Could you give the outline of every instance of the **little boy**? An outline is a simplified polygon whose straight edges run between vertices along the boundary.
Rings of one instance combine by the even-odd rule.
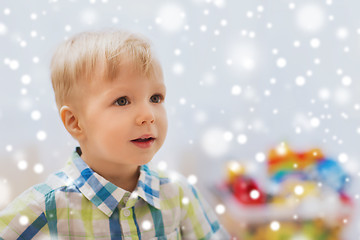
[[[89,32],[76,35],[59,46],[51,61],[51,77],[57,105],[61,119],[66,129],[79,143],[80,147],[76,148],[65,168],[49,177],[45,183],[34,186],[26,191],[0,213],[0,239],[145,239],[230,239],[218,221],[216,215],[193,186],[188,184],[182,176],[170,177],[164,173],[153,171],[146,165],[163,144],[167,130],[167,121],[164,103],[166,93],[161,66],[151,51],[148,41],[136,34],[120,31],[107,32]]]

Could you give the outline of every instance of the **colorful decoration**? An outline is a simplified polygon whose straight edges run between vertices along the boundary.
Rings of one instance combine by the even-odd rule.
[[[280,182],[284,180],[284,178],[291,176],[296,176],[301,179],[306,179],[307,177],[305,171],[323,160],[324,157],[320,149],[313,149],[307,152],[303,153],[296,153],[291,150],[285,143],[281,143],[277,148],[270,150],[268,161],[268,172],[269,176],[272,180],[276,182]]]
[[[232,186],[233,193],[237,200],[243,204],[248,205],[264,204],[266,201],[266,195],[260,190],[258,186],[254,180],[248,177],[243,176],[239,176],[234,182]]]
[[[318,180],[323,183],[333,188],[337,191],[339,192],[343,192],[345,191],[346,183],[346,179],[349,179],[349,177],[344,171],[341,167],[338,162],[330,159],[326,159],[318,163],[316,167]]]
[[[340,239],[342,227],[350,218],[353,207],[353,202],[346,192],[350,177],[343,169],[338,161],[326,157],[318,147],[305,152],[296,152],[290,149],[287,144],[282,143],[277,147],[270,150],[267,162],[267,172],[270,184],[268,190],[264,191],[254,179],[248,175],[244,166],[234,160],[227,165],[227,174],[228,178],[225,185],[241,208],[243,212],[248,209],[250,214],[244,214],[240,221],[246,222],[246,231],[241,230],[241,234],[237,235],[241,239],[258,240],[303,239],[316,239],[331,240]],[[269,208],[277,207],[283,211],[288,212],[308,211],[303,219],[296,216],[276,215],[277,211],[271,212],[274,218],[281,217],[280,221],[273,226],[269,220],[261,217],[264,211],[263,217],[269,217]],[[255,222],[246,221],[246,216],[250,216],[255,212],[261,213],[251,219]],[[326,209],[326,218],[320,218],[319,214],[321,209]]]
[[[234,161],[229,163],[227,168],[228,176],[228,180],[227,185],[237,200],[241,203],[246,205],[250,205],[263,204],[266,202],[266,195],[260,189],[255,181],[249,177],[245,176],[245,169],[242,165]]]

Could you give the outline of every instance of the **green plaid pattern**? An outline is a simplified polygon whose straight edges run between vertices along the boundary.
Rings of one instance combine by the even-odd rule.
[[[170,175],[153,171],[146,165],[141,166],[137,188],[131,193],[116,186],[102,177],[91,169],[81,158],[81,149],[77,147],[65,168],[49,177],[46,181],[27,190],[13,201],[7,208],[0,212],[0,239],[58,239],[62,240],[69,239],[81,240],[86,239],[123,239],[127,240],[134,239],[152,240],[195,239],[230,239],[219,223],[215,214],[211,208],[202,198],[193,185],[188,184],[185,178],[180,175]]]

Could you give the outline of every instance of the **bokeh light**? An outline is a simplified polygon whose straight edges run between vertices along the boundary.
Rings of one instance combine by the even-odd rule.
[[[306,3],[308,4],[301,5],[297,10],[296,17],[296,21],[299,27],[303,30],[309,32],[313,32],[317,31],[321,29],[325,23],[325,12],[323,8],[319,5],[315,3]]]
[[[175,32],[179,30],[180,30],[184,23],[185,15],[183,9],[182,11],[182,7],[176,4],[170,3],[172,4],[168,4],[161,6],[159,10],[157,15],[156,22],[162,29],[168,32]]]

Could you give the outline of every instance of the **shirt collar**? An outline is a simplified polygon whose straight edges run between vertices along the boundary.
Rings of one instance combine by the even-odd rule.
[[[121,201],[124,196],[128,196],[129,192],[113,184],[92,170],[84,161],[80,156],[81,155],[81,151],[80,147],[76,147],[76,149],[73,153],[70,161],[67,167],[66,171],[74,185],[78,188],[80,192],[100,210],[109,217],[110,217]],[[148,165],[142,165],[140,168],[140,174],[136,189],[131,195],[133,197],[141,198],[149,204],[156,208],[160,209],[160,201],[159,197],[160,183],[159,177],[157,173],[149,169]]]

